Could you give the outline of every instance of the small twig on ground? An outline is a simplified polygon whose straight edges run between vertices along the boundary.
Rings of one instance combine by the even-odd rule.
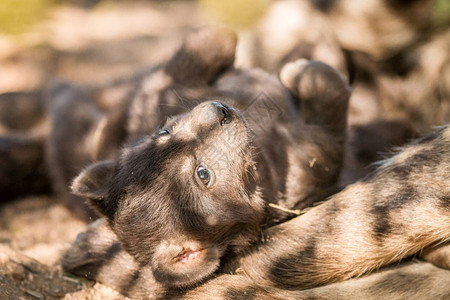
[[[273,203],[269,203],[268,205],[273,208],[280,210],[284,212],[291,213],[289,214],[301,215],[301,210],[295,209],[297,210],[291,210],[283,207],[279,205]]]

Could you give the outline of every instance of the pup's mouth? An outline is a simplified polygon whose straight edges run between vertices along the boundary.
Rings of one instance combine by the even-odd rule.
[[[199,258],[199,257],[202,253],[205,250],[203,249],[184,249],[176,258],[177,262],[184,263],[192,262],[193,261]]]
[[[188,240],[181,243],[176,241],[162,242],[155,252],[152,259],[151,265],[155,279],[164,285],[175,287],[186,287],[196,283],[209,276],[218,269],[220,262],[220,258],[224,250],[214,245],[208,245],[192,240]]]

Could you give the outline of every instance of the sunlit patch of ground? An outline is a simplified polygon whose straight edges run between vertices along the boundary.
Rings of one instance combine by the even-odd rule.
[[[0,299],[43,299],[126,299],[112,289],[99,283],[95,283],[63,273],[59,264],[60,255],[68,248],[79,232],[86,228],[86,224],[74,218],[66,208],[57,202],[57,198],[44,197],[26,197],[0,206]]]

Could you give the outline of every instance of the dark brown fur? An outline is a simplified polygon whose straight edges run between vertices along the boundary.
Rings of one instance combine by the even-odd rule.
[[[3,200],[9,200],[24,194],[43,193],[48,193],[51,188],[50,182],[43,159],[45,150],[45,140],[48,133],[48,126],[45,111],[46,107],[44,97],[41,93],[35,92],[23,93],[18,92],[14,93],[8,93],[0,95],[0,191]]]
[[[204,30],[190,36],[171,60],[144,80],[141,89],[130,103],[125,125],[127,143],[116,157],[95,164],[83,171],[75,180],[72,187],[75,194],[89,199],[98,212],[107,217],[113,230],[118,236],[122,245],[143,268],[151,268],[155,279],[165,287],[186,287],[205,279],[218,269],[221,257],[241,252],[259,238],[262,226],[277,223],[294,215],[285,211],[306,207],[330,193],[341,166],[346,123],[346,113],[349,89],[337,72],[322,63],[301,61],[287,65],[281,79],[286,88],[276,79],[258,70],[230,70],[209,85],[233,60],[235,39],[229,32]],[[206,186],[198,178],[199,167],[208,169],[213,183]],[[82,105],[93,102],[74,91],[72,105]],[[89,123],[99,119],[96,111],[92,110],[86,121],[86,128],[95,127]],[[75,124],[80,121],[73,111],[88,109],[77,107],[67,111]],[[282,207],[284,211],[267,207],[268,202]],[[89,138],[91,130],[84,130],[78,134]],[[57,153],[69,158],[69,148]],[[55,108],[62,101],[55,97]],[[84,158],[88,156],[82,153],[75,156]],[[72,148],[76,145],[67,144],[63,147]],[[161,126],[166,116],[172,116]]]
[[[93,217],[79,197],[87,199],[96,212],[107,218],[112,229],[119,238],[121,245],[143,269],[149,269],[157,283],[168,289],[192,286],[209,277],[219,269],[222,260],[242,252],[259,239],[262,228],[292,218],[301,209],[331,194],[342,164],[349,89],[343,78],[332,68],[322,63],[302,60],[286,65],[280,80],[260,70],[241,70],[232,68],[236,43],[234,32],[218,29],[203,29],[189,35],[180,48],[168,62],[135,81],[126,82],[113,86],[124,96],[104,102],[107,92],[55,82],[45,90],[45,109],[50,131],[43,138],[40,145],[45,144],[45,157],[54,187],[75,214]],[[67,189],[73,178],[84,169],[72,184],[73,196]]]
[[[305,159],[304,153],[298,153],[299,163],[282,161],[293,152],[281,152],[288,140],[279,137],[297,138],[303,152],[313,148],[312,153],[319,154],[317,145],[330,154],[333,150],[320,142],[321,133],[316,132],[311,136],[301,131],[282,135],[296,119],[280,123],[270,130],[260,126],[251,146],[257,148],[264,144],[262,154],[252,155],[246,128],[252,126],[251,114],[248,123],[243,122],[236,111],[233,135],[238,140],[226,140],[227,126],[212,125],[223,117],[215,104],[208,102],[195,106],[191,112],[174,118],[165,125],[172,133],[139,142],[136,146],[125,148],[119,162],[103,162],[88,169],[75,180],[74,191],[88,197],[109,219],[109,225],[103,221],[98,226],[105,228],[112,227],[113,244],[97,239],[95,226],[80,238],[66,256],[64,265],[67,269],[113,285],[123,292],[135,297],[182,297],[190,294],[189,288],[181,291],[173,287],[192,287],[218,273],[220,257],[222,262],[220,270],[237,274],[251,280],[248,288],[233,291],[227,288],[228,298],[243,294],[256,295],[261,292],[276,295],[278,288],[282,297],[288,297],[284,289],[293,290],[309,288],[355,277],[416,253],[428,246],[447,240],[449,215],[445,205],[447,173],[443,165],[448,165],[448,129],[444,129],[405,148],[397,155],[383,163],[374,174],[361,182],[353,184],[324,203],[301,216],[265,230],[262,241],[250,247],[257,239],[262,213],[257,191],[260,183],[264,196],[277,194],[280,190],[277,186],[278,179],[293,178],[292,173],[280,178],[287,166],[309,171],[319,161],[317,174],[325,174],[319,155],[317,161]],[[321,125],[322,134],[343,132],[344,124],[337,114],[328,114],[323,103],[340,103],[339,99],[345,99],[345,88],[332,88],[321,78],[336,78],[323,65],[300,62],[286,65],[281,74],[281,80],[295,98],[300,98],[302,128],[313,129],[307,123]],[[188,138],[192,132],[219,147],[213,148],[233,162],[219,173],[227,178],[229,170],[247,170],[239,178],[244,188],[229,177],[227,184],[236,185],[231,191],[242,191],[238,199],[220,184],[202,195],[184,183],[183,168],[172,168],[186,163],[183,153],[201,153],[208,163],[209,146]],[[82,248],[92,246],[92,241],[97,241],[102,246],[93,263],[85,264]],[[303,193],[274,203],[290,209],[299,207],[298,202],[289,200],[307,199]],[[319,178],[308,172],[305,181],[295,180],[296,184],[312,179],[312,189],[302,186],[301,192],[313,193]],[[103,268],[113,268],[124,264],[124,272],[110,278],[102,272]],[[235,147],[244,143],[249,151],[244,153],[223,147],[223,139]],[[278,143],[275,152],[266,151],[275,148],[271,142],[276,136]],[[189,256],[197,249],[202,249],[192,261]],[[252,157],[256,158],[255,169],[249,168]],[[188,257],[186,264],[180,265],[180,257]],[[163,164],[167,157],[171,159],[169,164]],[[212,199],[228,199],[218,203]],[[316,115],[308,114],[312,111],[322,113]],[[319,101],[318,92],[325,97]],[[330,186],[327,179],[322,186]],[[181,190],[185,192],[181,197],[177,192]],[[128,252],[120,251],[120,244]],[[199,296],[194,288],[192,295]],[[273,123],[265,122],[271,129]],[[285,191],[295,190],[295,185]],[[437,188],[430,188],[431,181]]]

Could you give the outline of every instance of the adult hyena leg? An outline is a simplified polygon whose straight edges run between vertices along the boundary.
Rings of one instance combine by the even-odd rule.
[[[327,130],[335,136],[344,136],[345,134],[347,119],[347,110],[350,93],[350,89],[345,79],[340,75],[338,71],[327,65],[318,61],[310,61],[301,59],[294,62],[286,64],[282,69],[280,73],[280,80],[289,90],[294,97],[298,101],[300,118],[306,123],[313,125],[318,125]]]
[[[446,299],[450,292],[450,271],[440,269],[428,263],[408,263],[383,269],[378,272],[363,277],[305,290],[292,290],[263,286],[253,282],[243,275],[221,275],[200,286],[185,293],[180,299],[297,299],[394,299]]]
[[[443,270],[426,263],[409,263],[385,269],[379,272],[360,278],[308,290],[286,290],[257,284],[243,274],[221,274],[199,286],[186,291],[164,289],[154,279],[150,269],[141,268],[129,254],[122,249],[118,240],[105,219],[100,219],[88,226],[87,231],[80,234],[69,250],[63,255],[62,262],[64,270],[82,277],[101,282],[132,298],[143,299],[166,299],[172,297],[178,299],[306,299],[314,298],[353,299],[378,299],[382,297],[392,299],[403,298],[420,299],[428,298],[443,299],[450,291],[450,280],[449,271]]]
[[[240,269],[255,281],[266,285],[302,288],[308,288],[346,279],[360,275],[419,252],[424,247],[450,239],[450,125],[407,146],[395,156],[383,162],[375,172],[364,180],[351,185],[322,204],[310,210],[303,215],[280,225],[270,228],[265,233],[265,240],[249,254],[241,259]]]

